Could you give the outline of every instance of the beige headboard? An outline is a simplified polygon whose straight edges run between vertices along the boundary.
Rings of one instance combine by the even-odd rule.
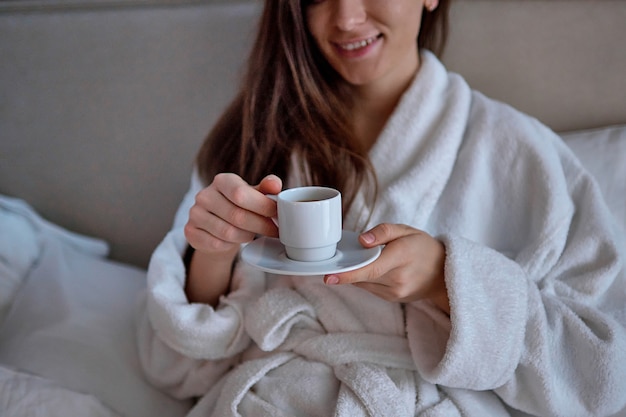
[[[259,1],[93,0],[0,1],[0,193],[25,199],[48,219],[74,231],[104,238],[112,244],[112,258],[145,266],[154,247],[168,229],[177,204],[186,190],[193,156],[200,142],[234,91],[240,65],[250,45],[249,40],[259,9]],[[559,131],[626,123],[626,1],[598,1],[460,0],[453,6],[452,33],[445,61],[449,68],[464,75],[475,88],[528,112]]]

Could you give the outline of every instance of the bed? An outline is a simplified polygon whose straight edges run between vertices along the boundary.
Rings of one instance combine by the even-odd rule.
[[[143,377],[134,343],[133,310],[142,289],[151,252],[169,228],[177,205],[187,188],[194,152],[233,93],[259,10],[258,1],[160,0],[21,0],[0,3],[0,415],[5,416],[184,416],[191,405],[154,389]],[[444,61],[451,70],[462,73],[473,87],[533,115],[560,134],[598,181],[615,218],[616,227],[626,231],[626,35],[626,1],[591,1],[458,0],[452,8],[452,33]]]

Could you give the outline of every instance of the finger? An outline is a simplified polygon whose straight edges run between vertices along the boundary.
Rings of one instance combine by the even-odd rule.
[[[359,237],[360,243],[365,247],[374,247],[380,245],[384,245],[392,241],[416,232],[416,230],[407,225],[399,224],[382,223],[363,233]]]
[[[272,200],[266,197],[264,193],[246,183],[242,178],[234,174],[222,173],[215,176],[213,183],[216,189],[229,201],[235,206],[264,217],[271,217],[276,215],[276,203]],[[276,181],[269,180],[269,183]]]
[[[214,236],[205,230],[197,228],[189,223],[185,225],[184,232],[187,241],[191,247],[198,251],[206,253],[225,253],[239,246],[239,244],[225,241]]]
[[[351,271],[338,274],[332,274],[324,277],[324,283],[331,285],[337,285],[352,284],[362,282],[369,282],[382,284],[381,279],[384,275],[396,268],[397,261],[393,255],[391,255],[386,247],[381,253],[378,259],[368,265],[358,269]]]
[[[275,196],[281,192],[282,188],[282,180],[276,175],[271,174],[262,179],[261,182],[254,188],[265,195],[271,196]],[[276,208],[275,213],[271,217],[272,221],[276,228],[270,233],[265,234],[272,237],[278,237],[278,232],[277,211],[277,207],[276,198],[271,198]]]
[[[274,195],[279,193],[282,189],[282,181],[277,175],[270,174],[261,180],[261,181],[258,185],[253,188],[257,189],[260,192],[264,194],[272,194]]]
[[[231,227],[256,234],[271,236],[277,236],[277,230],[275,225],[270,218],[238,206],[223,195],[219,193],[214,193],[207,197],[212,199],[210,209],[206,212],[224,221],[219,223],[212,219],[212,223],[202,223],[212,218],[207,215],[201,220],[201,214],[198,214],[198,222],[204,226],[209,232],[219,237],[226,236],[235,235],[236,231],[228,229]],[[262,195],[262,199],[268,199]]]
[[[233,244],[239,244],[248,242],[254,239],[256,233],[248,230],[237,227],[214,214],[204,210],[198,206],[194,206],[190,211],[190,221],[188,221],[190,238],[194,237],[198,240],[204,242],[203,246],[212,247],[217,250],[221,249],[223,245],[217,242],[210,242],[213,240],[220,240],[226,243]]]
[[[274,237],[278,237],[278,230],[271,218],[277,215],[276,202],[268,198],[257,188],[264,188],[272,192],[279,191],[282,186],[282,182],[278,177],[271,175],[263,179],[259,185],[255,187],[248,185],[242,178],[234,174],[225,173],[216,175],[211,187],[215,188],[230,204],[216,206],[213,212],[220,217],[240,228],[252,231],[258,234]]]

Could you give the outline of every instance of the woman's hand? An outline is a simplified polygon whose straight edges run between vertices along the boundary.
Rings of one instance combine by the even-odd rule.
[[[223,173],[216,175],[211,184],[196,195],[195,203],[190,210],[189,219],[185,227],[185,235],[190,245],[197,251],[213,255],[221,255],[238,251],[240,244],[253,240],[256,235],[262,235],[274,237],[278,237],[278,229],[271,219],[277,215],[276,202],[266,197],[265,194],[276,194],[280,192],[282,187],[282,181],[275,175],[266,176],[257,186],[251,186],[236,174]]]
[[[188,267],[185,291],[189,302],[205,303],[216,307],[220,296],[228,292],[230,284],[232,265],[241,243],[249,242],[257,235],[278,236],[278,230],[271,218],[277,215],[276,202],[264,195],[281,192],[282,181],[274,175],[266,176],[257,186],[250,186],[240,177],[234,174],[217,174],[210,185],[196,195],[195,203],[190,210],[189,219],[184,229],[185,236],[190,246],[195,249],[193,253]]]
[[[327,275],[324,279],[327,284],[352,284],[362,288],[386,300],[396,302],[409,302],[424,299],[430,299],[442,310],[448,314],[450,310],[444,276],[445,248],[443,244],[426,233],[405,225],[395,224],[381,224],[360,235],[359,239],[361,244],[367,248],[374,247],[378,245],[386,245],[378,259],[372,263],[360,269],[340,274]]]

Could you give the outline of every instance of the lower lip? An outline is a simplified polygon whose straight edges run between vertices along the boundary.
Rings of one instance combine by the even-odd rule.
[[[336,49],[340,55],[346,58],[359,58],[364,56],[368,54],[379,42],[381,38],[379,36],[371,43],[363,47],[352,50],[347,50],[340,47],[336,45]]]

